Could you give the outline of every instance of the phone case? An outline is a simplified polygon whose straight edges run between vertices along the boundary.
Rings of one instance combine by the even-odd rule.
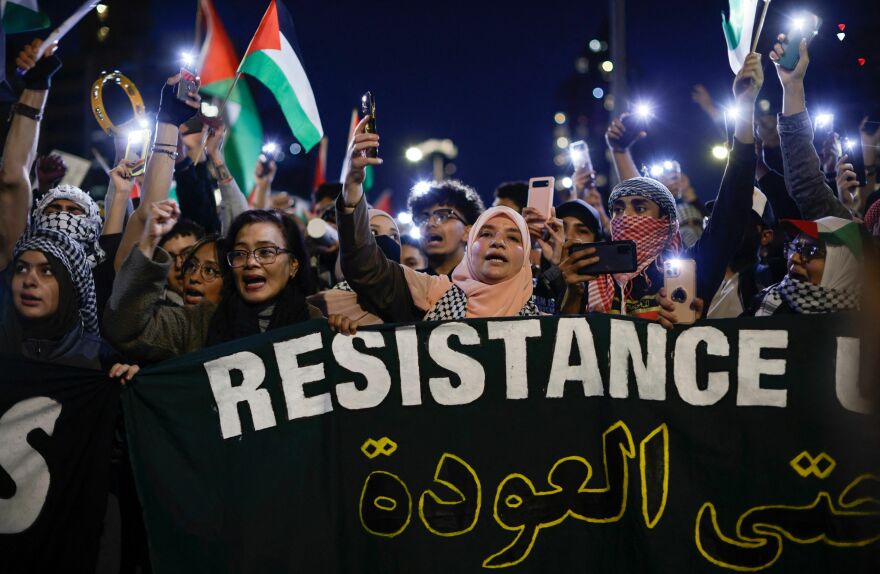
[[[698,318],[695,310],[691,307],[696,294],[696,262],[692,259],[680,259],[664,261],[664,286],[667,296],[673,303],[675,307],[674,312],[679,324],[693,324]]]
[[[371,92],[369,91],[362,96],[361,103],[361,113],[362,117],[370,116],[370,119],[365,126],[365,133],[374,134],[376,133],[375,100]],[[368,157],[378,157],[378,148],[369,148],[366,153]]]
[[[185,101],[189,98],[188,93],[198,91],[198,86],[194,72],[185,68],[180,68],[180,80],[177,85],[176,97],[180,100]]]
[[[821,26],[822,20],[817,16],[810,14],[807,16],[815,23],[815,27],[811,26],[806,29],[794,30],[790,30],[786,37],[786,43],[783,44],[785,50],[783,56],[778,60],[778,65],[783,68],[790,71],[795,69],[799,61],[799,46],[802,39],[806,38],[809,45]]]
[[[624,273],[632,273],[637,269],[636,246],[635,242],[630,240],[621,240],[592,243],[574,244],[569,249],[569,254],[588,248],[596,248],[595,256],[599,256],[599,262],[580,268],[579,273],[585,275],[594,275]]]
[[[849,163],[853,164],[853,170],[856,174],[857,180],[861,188],[867,184],[866,177],[866,173],[860,135],[844,137],[843,147],[843,152],[847,154]]]
[[[549,219],[553,201],[555,178],[551,176],[546,177],[531,178],[529,181],[528,200],[527,206],[536,209],[545,219]]]

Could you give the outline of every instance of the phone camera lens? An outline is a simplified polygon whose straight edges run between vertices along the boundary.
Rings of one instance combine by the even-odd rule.
[[[680,287],[674,290],[671,295],[671,300],[676,303],[683,303],[687,300],[688,296],[687,292],[684,288]]]

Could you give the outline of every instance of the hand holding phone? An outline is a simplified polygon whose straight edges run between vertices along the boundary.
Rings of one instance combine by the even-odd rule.
[[[532,178],[529,181],[528,198],[527,206],[536,210],[545,221],[550,218],[555,184],[555,178],[551,176],[544,177]]]
[[[613,241],[573,244],[568,248],[569,255],[585,250],[592,250],[594,254],[599,260],[578,270],[578,274],[595,276],[604,274],[631,273],[637,270],[636,247],[636,242],[629,240]]]
[[[692,324],[697,320],[698,314],[695,307],[696,291],[696,262],[692,259],[674,259],[664,261],[664,288],[666,297],[671,306],[662,305],[665,311],[673,313],[678,324]]]
[[[376,111],[375,100],[371,92],[367,91],[361,98],[361,116],[364,117],[369,116],[370,118],[365,126],[364,133],[373,134],[377,133],[376,128]],[[378,156],[378,148],[368,148],[366,151],[366,156],[374,158]]]
[[[638,140],[642,138],[647,133],[648,121],[647,116],[643,115],[628,113],[624,113],[620,117],[613,120],[606,132],[606,141],[610,148],[615,152],[625,152]]]
[[[848,157],[849,161],[852,165],[860,188],[867,184],[866,177],[866,171],[863,152],[860,138],[858,135],[852,136],[853,135],[844,137],[842,143],[843,151]]]
[[[573,167],[577,170],[593,171],[593,166],[590,155],[588,146],[585,141],[581,140],[569,144],[569,150],[570,156]]]
[[[180,67],[180,80],[176,87],[176,95],[177,99],[186,102],[190,99],[189,93],[197,93],[199,89],[199,85],[197,77],[194,72],[185,67]]]
[[[778,66],[790,72],[795,70],[800,60],[800,44],[805,39],[808,45],[818,33],[818,30],[822,22],[821,18],[810,12],[805,12],[794,19],[788,32],[784,37],[781,37],[781,47],[783,51],[782,55],[777,54],[776,62]]]

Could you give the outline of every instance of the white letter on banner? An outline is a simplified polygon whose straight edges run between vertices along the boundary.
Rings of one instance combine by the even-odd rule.
[[[500,339],[504,341],[506,356],[506,386],[508,399],[524,399],[528,397],[527,365],[527,351],[526,338],[541,337],[541,324],[539,320],[533,319],[529,320],[494,322],[488,323],[488,333],[489,339]]]
[[[239,403],[245,402],[249,407],[256,431],[276,426],[276,420],[271,404],[271,398],[267,390],[259,388],[265,378],[265,368],[260,357],[254,353],[243,351],[207,362],[204,365],[218,410],[222,435],[224,439],[241,435],[242,431],[238,408]],[[232,371],[239,371],[242,375],[241,385],[233,386],[231,375]]]
[[[871,403],[862,396],[859,388],[860,358],[860,339],[850,337],[837,337],[837,345],[835,375],[835,381],[836,395],[840,403],[845,409],[866,415],[872,411]]]
[[[400,384],[401,388],[402,404],[406,406],[422,405],[418,347],[418,338],[415,326],[398,327],[395,331],[396,344],[398,352]]]
[[[739,338],[737,406],[762,406],[785,407],[787,403],[787,389],[769,389],[760,387],[760,379],[762,374],[773,375],[784,375],[786,370],[786,359],[765,359],[761,357],[761,350],[765,348],[778,349],[786,349],[788,345],[788,332],[783,330],[740,330]]]
[[[479,345],[481,341],[478,332],[472,327],[462,323],[452,322],[439,325],[429,335],[428,346],[429,354],[438,366],[458,374],[461,382],[458,386],[453,386],[449,377],[437,377],[429,379],[429,386],[433,397],[440,405],[459,405],[471,403],[482,395],[485,384],[485,373],[481,365],[477,360],[449,348],[448,339],[453,335],[464,345]]]
[[[589,324],[585,318],[559,318],[558,323],[555,344],[550,375],[547,390],[547,398],[563,398],[566,381],[581,381],[585,396],[603,396],[604,391],[592,334]],[[569,364],[572,347],[576,340],[581,364]]]
[[[336,384],[336,396],[339,404],[345,408],[353,410],[376,407],[383,401],[390,391],[391,385],[390,375],[383,362],[379,358],[361,353],[355,349],[353,343],[355,339],[361,339],[367,348],[384,348],[385,344],[382,333],[374,331],[363,331],[351,336],[338,334],[333,338],[332,349],[337,363],[347,370],[364,375],[366,382],[366,388],[360,391],[354,382],[345,382]]]
[[[27,440],[28,435],[32,430],[41,429],[51,437],[57,420],[61,413],[62,407],[57,401],[47,397],[34,397],[15,403],[0,419],[0,466],[8,473],[15,485],[14,495],[10,499],[0,498],[0,534],[16,534],[24,531],[31,527],[38,517],[46,501],[50,484],[50,473],[45,460],[42,455],[31,447]]]
[[[696,378],[696,348],[702,342],[706,342],[706,354],[718,356],[729,356],[730,349],[729,342],[724,333],[713,327],[692,327],[682,332],[676,341],[674,359],[674,378],[679,394],[684,401],[696,406],[706,406],[714,404],[724,397],[729,388],[729,374],[725,372],[712,372],[708,374],[707,388],[703,390],[699,389]]]
[[[273,344],[282,382],[289,420],[320,415],[332,411],[332,400],[329,392],[305,398],[304,388],[306,384],[323,380],[325,375],[323,362],[315,365],[300,366],[298,355],[321,349],[323,345],[321,333],[315,333],[305,336]]]
[[[627,398],[629,387],[629,359],[631,358],[639,398],[647,400],[666,400],[666,347],[667,337],[666,330],[657,323],[647,324],[647,361],[643,360],[642,350],[635,324],[628,321],[611,319],[610,324],[610,357],[609,396],[616,398]]]

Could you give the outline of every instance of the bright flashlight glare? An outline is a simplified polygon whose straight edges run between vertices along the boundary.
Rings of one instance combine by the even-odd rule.
[[[711,150],[713,157],[719,160],[725,160],[728,156],[728,150],[726,146],[722,145],[714,145]]]
[[[412,214],[409,212],[400,212],[397,216],[397,221],[402,224],[406,225],[412,223]]]
[[[128,135],[128,143],[139,143],[143,141],[147,138],[148,130],[131,130]]]
[[[667,261],[668,266],[672,269],[675,270],[679,269],[681,267],[682,263],[680,259],[672,259]]]
[[[274,142],[268,142],[263,145],[262,150],[263,154],[275,154],[278,150],[278,144]]]
[[[673,169],[674,165],[672,161],[670,160],[665,160],[663,163],[663,169],[667,171],[669,171]]]
[[[651,176],[656,178],[657,177],[661,176],[663,173],[663,166],[660,164],[654,164],[650,166],[650,172]]]
[[[138,124],[141,128],[145,128],[149,127],[149,122],[146,118],[142,118],[138,120]]]
[[[651,106],[645,103],[639,103],[634,106],[635,114],[641,119],[648,119],[652,114],[652,110]]]
[[[571,177],[570,177],[565,176],[562,180],[562,184],[565,188],[569,188],[571,187],[573,182],[572,181]]]
[[[431,188],[431,183],[427,181],[419,181],[414,185],[412,189],[414,193],[419,194],[423,194],[428,192]]]
[[[829,113],[819,113],[816,118],[816,128],[826,128],[832,125],[834,120],[834,115]]]
[[[412,227],[409,232],[409,236],[416,240],[420,239],[421,235],[421,233],[419,227]]]
[[[846,150],[850,151],[855,147],[855,143],[852,139],[848,138],[847,137],[844,141],[844,146]]]
[[[792,25],[794,29],[794,30],[798,31],[802,30],[806,23],[806,19],[802,17],[797,17],[792,21]]]
[[[738,107],[734,104],[729,106],[725,110],[727,114],[730,118],[734,120],[738,119],[740,115],[740,111]]]
[[[406,150],[405,155],[406,159],[411,162],[417,162],[423,159],[424,155],[422,151],[417,147],[410,147]]]
[[[180,55],[180,59],[184,66],[188,67],[192,66],[194,62],[194,58],[191,53],[187,52],[182,52]]]

